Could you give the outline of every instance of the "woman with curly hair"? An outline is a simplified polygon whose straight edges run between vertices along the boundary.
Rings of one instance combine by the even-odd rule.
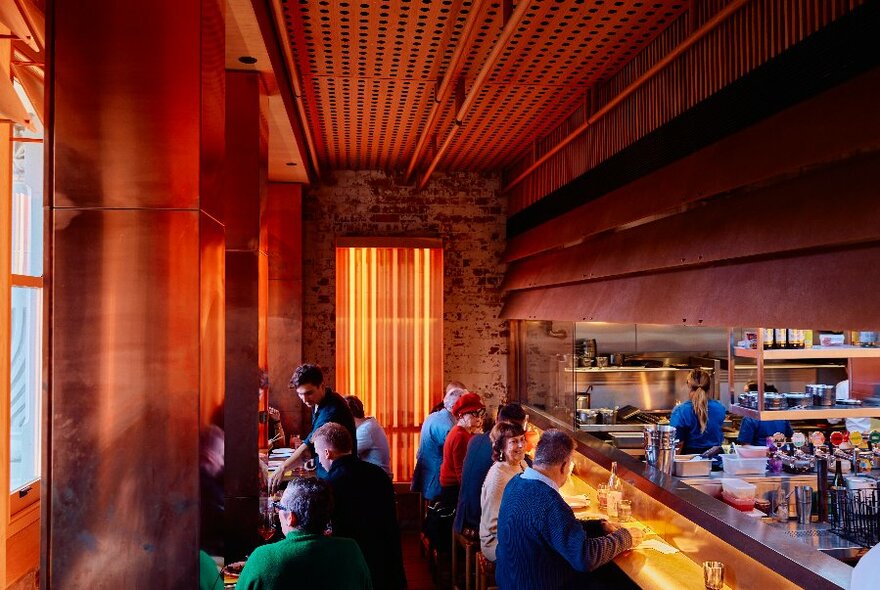
[[[480,540],[482,552],[488,560],[495,561],[495,550],[497,543],[497,526],[499,510],[505,486],[516,475],[523,472],[528,465],[525,461],[525,432],[520,424],[499,422],[493,428],[489,435],[492,442],[493,452],[493,463],[483,483],[481,494]]]

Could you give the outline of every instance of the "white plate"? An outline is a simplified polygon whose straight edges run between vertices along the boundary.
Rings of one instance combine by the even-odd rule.
[[[574,510],[584,510],[590,506],[590,500],[582,496],[563,496],[563,498],[568,505]]]

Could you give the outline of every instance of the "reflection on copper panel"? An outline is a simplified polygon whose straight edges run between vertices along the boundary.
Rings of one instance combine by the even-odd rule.
[[[192,208],[198,205],[202,84],[199,36],[201,21],[200,2],[150,2],[149,7],[132,13],[128,2],[90,2],[88,8],[81,3],[58,2],[51,5],[55,22],[64,24],[54,28],[54,78],[52,85],[55,133],[55,181],[54,206],[157,207]]]
[[[200,216],[200,339],[200,425],[214,424],[223,427],[223,414],[222,409],[225,393],[225,249],[223,225],[202,212]]]
[[[52,560],[47,584],[54,588],[137,588],[139,576],[149,576],[151,588],[195,587],[197,574],[187,557],[197,553],[198,509],[199,282],[199,216],[198,212],[110,211],[58,211],[54,218],[54,271],[51,406],[51,534],[46,544]]]

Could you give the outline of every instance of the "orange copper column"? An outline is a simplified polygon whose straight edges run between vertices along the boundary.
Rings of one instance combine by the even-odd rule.
[[[280,410],[285,433],[298,433],[303,435],[310,418],[298,398],[290,393],[287,386],[294,369],[302,362],[302,309],[303,305],[302,260],[302,184],[269,183],[267,209],[269,280],[268,351],[270,383],[269,402]]]
[[[226,466],[225,478],[226,556],[232,559],[241,559],[263,540],[257,536],[258,501],[260,492],[258,455],[259,443],[259,396],[261,377],[266,371],[266,332],[267,258],[262,213],[265,207],[268,163],[267,130],[260,110],[266,96],[261,95],[259,75],[255,72],[228,71],[227,76],[226,155],[224,169],[223,207],[226,232]]]
[[[42,588],[196,588],[198,579],[199,515],[199,426],[219,416],[223,385],[223,232],[216,215],[216,171],[222,167],[224,111],[224,3],[217,0],[158,0],[147,3],[90,0],[48,3],[48,113],[47,252],[49,357],[47,371],[48,393],[45,415],[46,454],[43,491]]]

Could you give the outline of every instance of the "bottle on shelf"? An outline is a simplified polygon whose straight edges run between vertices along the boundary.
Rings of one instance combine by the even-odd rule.
[[[617,462],[612,462],[611,471],[607,486],[607,513],[610,518],[618,518],[618,503],[622,498],[622,483],[617,472],[618,466]]]
[[[774,331],[774,348],[779,349],[784,349],[788,347],[787,343],[786,334],[787,330],[784,328],[775,328]]]
[[[804,348],[804,330],[796,329],[786,329],[786,335],[788,346],[788,348],[796,349],[800,349]]]
[[[770,328],[762,328],[762,337],[763,347],[765,350],[774,348],[774,329]]]

